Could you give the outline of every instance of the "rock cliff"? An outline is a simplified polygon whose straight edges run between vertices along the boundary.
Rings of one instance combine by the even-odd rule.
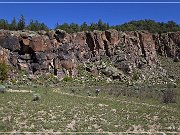
[[[174,58],[175,61],[178,61],[180,57],[180,32],[174,33],[152,34],[146,31],[119,32],[113,29],[105,31],[81,32],[69,34],[62,30],[50,31],[49,32],[41,31],[36,32],[30,31],[14,31],[0,30],[0,63],[7,63],[13,67],[18,70],[25,70],[30,74],[34,74],[48,72],[53,72],[57,69],[54,61],[69,60],[75,60],[76,64],[83,63],[100,61],[105,58],[110,60],[114,65],[114,67],[121,71],[125,74],[131,74],[137,69],[151,69],[156,68],[158,64],[157,57],[157,53],[165,56]]]

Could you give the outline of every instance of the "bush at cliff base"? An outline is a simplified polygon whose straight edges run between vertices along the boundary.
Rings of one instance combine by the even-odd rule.
[[[2,81],[7,80],[8,76],[9,69],[8,65],[4,64],[0,64],[0,81]]]

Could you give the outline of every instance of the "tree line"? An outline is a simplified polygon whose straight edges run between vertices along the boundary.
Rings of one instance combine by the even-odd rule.
[[[0,29],[11,30],[23,30],[25,29],[34,31],[43,30],[47,31],[50,29],[43,23],[41,23],[37,20],[35,20],[31,19],[29,24],[27,26],[25,18],[22,14],[19,20],[18,20],[14,17],[11,22],[10,24],[7,20],[3,19],[0,19]]]
[[[56,24],[54,29],[60,29],[64,30],[69,33],[84,31],[90,31],[97,30],[104,31],[110,29],[115,29],[119,31],[129,31],[142,30],[146,30],[153,33],[172,32],[180,31],[180,25],[173,21],[169,21],[165,23],[163,22],[157,22],[153,20],[146,20],[131,21],[123,24],[112,26],[111,26],[107,23],[103,22],[100,18],[99,21],[88,24],[85,22],[84,22],[80,25],[76,23],[72,23],[68,24],[69,23],[57,24],[59,23]],[[24,16],[22,14],[18,21],[14,16],[10,24],[7,20],[3,19],[0,19],[0,29],[11,30],[23,30],[25,29],[34,31],[43,30],[47,31],[51,29],[46,25],[44,24],[46,23],[42,23],[37,20],[35,20],[31,19],[28,25],[27,23],[26,25],[26,21]]]

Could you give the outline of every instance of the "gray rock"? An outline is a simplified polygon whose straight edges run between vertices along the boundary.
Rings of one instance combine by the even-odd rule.
[[[20,49],[20,45],[19,41],[16,37],[8,36],[10,35],[6,36],[0,36],[0,46],[2,46],[2,47],[10,50],[11,51],[19,51]]]
[[[0,93],[5,93],[6,91],[6,87],[4,85],[0,85]]]
[[[41,99],[41,95],[38,93],[34,93],[32,99],[32,101],[39,101]]]

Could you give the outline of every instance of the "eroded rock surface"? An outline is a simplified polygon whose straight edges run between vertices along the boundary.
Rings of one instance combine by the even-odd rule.
[[[99,31],[96,30],[92,32],[81,32],[69,34],[62,30],[50,31],[49,32],[41,31],[36,32],[30,31],[10,31],[0,30],[0,63],[8,63],[12,66],[19,70],[24,70],[30,73],[43,73],[50,72],[54,69],[57,75],[59,68],[55,68],[57,67],[54,62],[59,63],[64,60],[65,61],[73,60],[75,66],[81,63],[93,62],[100,61],[104,59],[107,59],[111,61],[114,67],[98,68],[96,69],[103,72],[108,75],[111,71],[115,71],[112,74],[114,78],[121,80],[124,74],[131,75],[135,69],[147,69],[156,68],[157,64],[157,59],[156,52],[163,55],[179,60],[180,56],[180,32],[159,34],[154,35],[146,31],[119,32],[115,30]]]

